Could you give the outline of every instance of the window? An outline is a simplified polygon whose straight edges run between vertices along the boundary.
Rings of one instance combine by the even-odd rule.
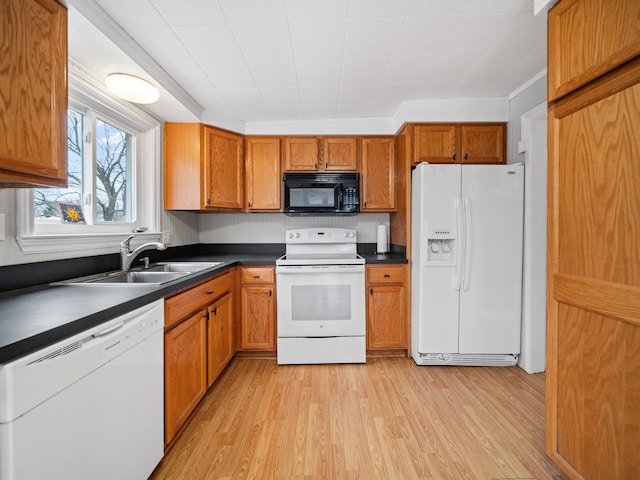
[[[132,206],[132,179],[133,144],[136,135],[117,126],[88,110],[83,113],[70,107],[67,114],[67,162],[68,188],[42,188],[34,190],[34,217],[36,224],[61,224],[60,204],[75,205],[83,211],[84,222],[93,225],[103,222],[116,222],[131,223],[135,221]]]
[[[18,242],[24,253],[50,252],[89,249],[117,248],[119,243],[133,232],[147,232],[139,235],[146,241],[160,240],[161,188],[160,146],[161,138],[161,121],[134,105],[112,97],[100,83],[89,77],[73,60],[69,58],[69,108],[67,114],[67,166],[68,188],[46,188],[22,189],[17,195]]]

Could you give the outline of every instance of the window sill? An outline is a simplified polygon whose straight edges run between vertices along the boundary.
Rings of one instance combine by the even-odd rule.
[[[21,235],[15,236],[18,243],[24,254],[37,253],[44,253],[66,251],[100,249],[113,248],[115,252],[119,250],[119,244],[127,238],[131,233],[88,234],[73,234]],[[143,243],[162,240],[162,233],[135,233],[136,238],[132,242],[132,249]]]

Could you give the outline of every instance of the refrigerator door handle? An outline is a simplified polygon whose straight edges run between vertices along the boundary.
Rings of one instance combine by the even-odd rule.
[[[461,202],[461,198],[455,198],[455,207],[457,224],[456,257],[456,265],[453,289],[456,290],[460,290],[461,286],[462,272],[463,265],[461,253],[462,253],[462,246],[464,238],[463,233],[463,215]]]
[[[470,204],[469,199],[465,197],[463,207],[465,223],[464,235],[465,241],[465,251],[464,268],[463,283],[462,287],[464,291],[467,291],[469,287],[470,263],[471,253],[471,217]]]

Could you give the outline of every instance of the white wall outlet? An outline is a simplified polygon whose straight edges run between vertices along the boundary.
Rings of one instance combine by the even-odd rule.
[[[5,240],[5,214],[0,214],[0,241]]]
[[[162,234],[162,243],[166,244],[170,244],[171,242],[171,232],[169,231],[163,231]]]

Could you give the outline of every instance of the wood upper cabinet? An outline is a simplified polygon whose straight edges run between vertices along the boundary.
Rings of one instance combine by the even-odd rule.
[[[245,350],[275,351],[276,347],[275,278],[275,267],[255,267],[241,267],[239,271],[241,287],[240,341],[239,350]]]
[[[3,0],[0,9],[0,43],[2,52],[0,56],[0,187],[67,186],[67,147],[66,143],[67,87],[67,9],[55,0]]]
[[[165,209],[172,210],[241,210],[244,204],[243,192],[244,178],[243,139],[241,135],[196,123],[166,123],[164,143],[165,158],[164,162],[165,200]]]
[[[407,305],[405,281],[406,269],[405,265],[366,265],[367,291],[367,350],[386,350],[407,349]]]
[[[396,207],[396,170],[395,137],[366,137],[362,139],[361,160],[361,182],[362,186],[360,202],[362,211],[394,211]]]
[[[452,163],[459,162],[461,158],[459,152],[456,132],[458,128],[454,125],[414,125],[414,164],[425,162],[432,163]]]
[[[285,142],[284,171],[357,171],[357,137],[286,137]]]
[[[243,136],[210,127],[205,125],[204,130],[204,199],[206,208],[239,209],[243,208],[243,187],[244,183],[243,154]]]
[[[326,137],[321,139],[321,157],[324,170],[329,171],[357,171],[357,141],[356,137]]]
[[[281,190],[282,186],[280,148],[281,143],[280,138],[264,137],[246,137],[246,144],[245,148],[246,154],[245,162],[246,180],[245,184],[246,196],[246,211],[281,211]]]
[[[640,54],[640,27],[638,21],[640,17],[640,2],[636,0],[565,0],[555,6],[548,16],[548,93],[549,101],[554,100],[583,85]]]
[[[506,124],[416,124],[414,128],[414,142],[413,165],[423,162],[440,164],[457,163],[488,164],[502,164],[506,162]]]

